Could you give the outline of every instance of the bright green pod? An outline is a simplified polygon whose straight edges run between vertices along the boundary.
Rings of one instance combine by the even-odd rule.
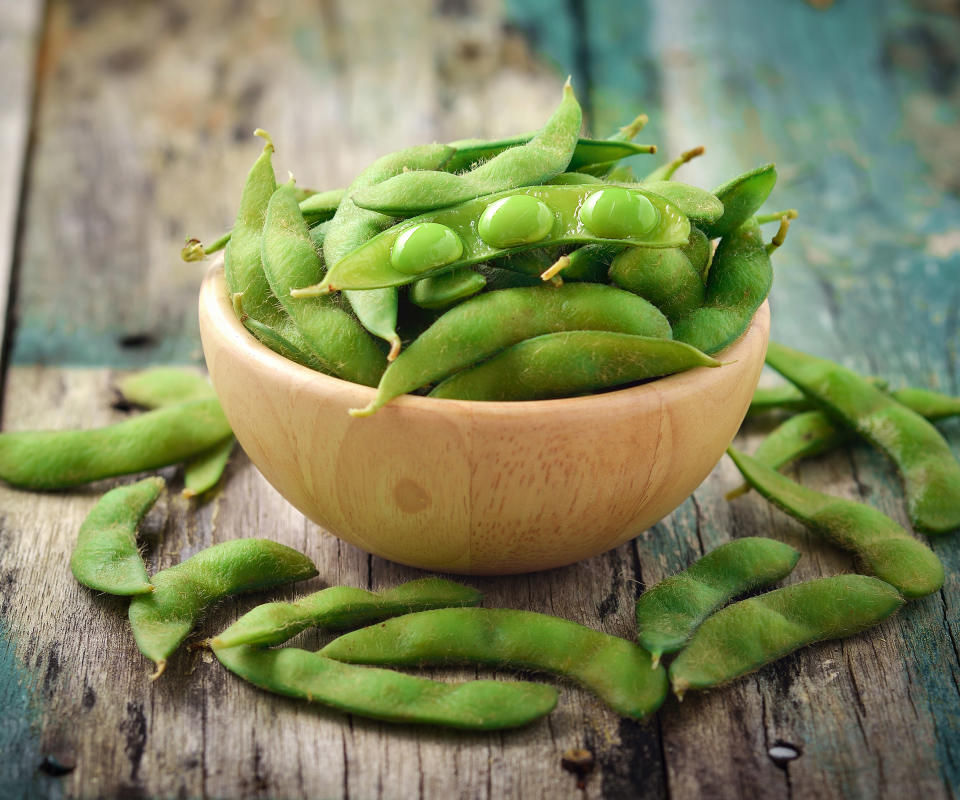
[[[433,725],[470,730],[501,730],[525,725],[549,713],[556,706],[558,695],[552,687],[535,683],[480,680],[451,684],[429,680],[389,670],[352,666],[297,648],[262,649],[251,645],[226,648],[214,647],[214,653],[223,666],[238,676],[266,691],[323,704],[350,714],[396,723]]]
[[[261,343],[279,355],[289,360],[324,374],[333,374],[332,370],[313,353],[303,336],[290,318],[285,316],[277,328],[273,328],[243,314],[240,319],[245,328]]]
[[[772,285],[773,275],[769,254],[758,224],[749,221],[734,232],[722,239],[714,255],[707,282],[703,307],[694,309],[674,324],[674,338],[692,345],[709,354],[717,353],[731,344],[744,333],[757,310],[766,298]]]
[[[478,233],[480,238],[491,247],[503,249],[539,242],[550,233],[554,222],[552,213],[548,206],[536,198],[529,195],[519,194],[506,197],[488,205],[480,218],[478,225]]]
[[[163,672],[167,660],[191,631],[204,611],[216,602],[234,594],[279,586],[313,577],[318,572],[308,557],[289,547],[269,540],[252,538],[227,541],[202,550],[179,564],[156,573],[152,580],[155,591],[148,595],[139,595],[131,601],[128,614],[138,649],[157,665],[156,678]]]
[[[566,172],[556,176],[548,181],[543,182],[546,184],[553,185],[576,185],[599,184],[607,182],[598,177],[584,173],[572,172]]]
[[[735,597],[775,583],[788,575],[799,560],[800,553],[785,544],[769,538],[745,537],[724,544],[707,553],[685,570],[667,578],[644,592],[637,601],[635,609],[639,644],[652,654],[654,663],[658,663],[662,654],[676,652],[682,648],[704,620]]]
[[[566,677],[591,691],[621,715],[639,719],[656,711],[665,699],[667,688],[666,675],[662,667],[654,667],[648,653],[630,642],[559,618],[533,612],[501,609],[463,608],[426,611],[394,618],[341,636],[319,651],[321,655],[352,663],[399,666],[474,664],[500,668],[542,671]]]
[[[409,296],[410,303],[425,309],[438,310],[446,309],[459,302],[478,293],[486,286],[487,278],[467,266],[456,270],[425,278],[411,285]]]
[[[707,282],[712,254],[712,247],[710,241],[699,227],[691,226],[690,234],[686,245],[681,245],[680,249],[687,257],[693,267],[699,275],[703,283]]]
[[[431,270],[421,270],[412,275],[415,265],[404,266],[411,272],[398,271],[391,260],[395,244],[409,231],[425,224],[438,224],[452,230],[462,243],[463,251],[459,258],[431,271],[439,271],[491,261],[523,250],[575,244],[601,243],[625,246],[671,247],[686,244],[691,224],[680,211],[658,195],[645,194],[644,190],[598,185],[572,185],[568,186],[534,186],[511,190],[469,201],[461,205],[405,220],[369,240],[332,266],[321,283],[293,292],[297,296],[313,296],[340,289],[364,289],[403,285],[430,274]],[[488,207],[505,198],[524,195],[544,203],[553,213],[554,223],[549,236],[538,241],[510,248],[493,248],[479,236],[478,223]],[[607,189],[624,194],[628,199],[624,205],[601,203],[598,199],[587,217],[592,224],[608,231],[615,229],[617,236],[608,238],[589,228],[580,212],[588,198]],[[657,222],[649,228],[649,214],[640,215],[640,209],[652,208]],[[634,218],[620,208],[639,212]],[[628,224],[636,224],[632,230],[625,229]]]
[[[680,698],[689,689],[701,689],[714,687],[756,670],[807,645],[826,640],[848,637],[878,624],[896,612],[904,603],[902,596],[890,585],[876,578],[858,575],[840,575],[792,585],[732,604],[709,617],[699,628],[670,666],[670,679],[674,691]]]
[[[46,490],[67,488],[105,478],[140,472],[178,463],[208,449],[233,433],[216,398],[203,398],[160,408],[103,428],[79,430],[0,432],[0,477],[11,485],[31,489]]]
[[[300,299],[291,296],[291,288],[316,280],[321,276],[323,267],[293,193],[290,184],[278,188],[269,201],[262,239],[262,265],[273,293],[309,346],[311,355],[315,355],[329,373],[346,380],[366,385],[375,385],[387,364],[385,358],[364,329],[350,314],[337,306],[331,297]]]
[[[775,386],[755,388],[747,414],[748,418],[773,411],[781,411],[793,413],[812,410],[816,407],[803,392],[791,383],[785,383]],[[886,390],[888,385],[887,381],[879,377],[869,376],[865,379],[882,390]],[[960,409],[960,399],[957,404]],[[929,414],[923,414],[929,418]]]
[[[662,196],[678,208],[694,223],[698,225],[714,223],[720,219],[724,212],[724,205],[716,195],[698,187],[670,180],[662,181],[644,181],[641,185],[645,190]]]
[[[281,315],[263,269],[260,252],[260,243],[267,203],[276,188],[276,184],[271,158],[275,148],[267,133],[258,129],[255,134],[267,139],[263,151],[249,172],[241,196],[240,204],[231,237],[226,245],[224,260],[225,279],[230,293],[242,295],[245,313],[266,325],[275,326],[279,321]]]
[[[588,283],[570,283],[560,287],[546,286],[510,289],[480,294],[455,306],[444,314],[415,340],[387,369],[380,382],[376,397],[365,409],[350,410],[353,416],[365,416],[373,413],[393,398],[439,381],[460,370],[478,363],[513,344],[539,335],[567,330],[608,330],[670,339],[670,327],[665,317],[650,303],[632,294],[613,287]]]
[[[636,247],[625,249],[612,260],[608,275],[611,283],[645,298],[662,311],[670,322],[674,323],[701,306],[704,302],[705,290],[699,274],[680,248],[648,248]]]
[[[541,130],[526,144],[506,150],[463,174],[425,170],[416,170],[402,173],[375,185],[364,187],[351,192],[351,200],[362,208],[394,216],[410,216],[463,203],[478,197],[520,186],[539,184],[567,170],[576,145],[581,124],[581,109],[568,82],[559,106]]]
[[[346,194],[346,189],[341,188],[314,193],[303,199],[298,198],[300,209],[308,223],[312,226],[332,219]]]
[[[927,389],[916,387],[908,387],[890,392],[891,397],[901,404],[930,420],[938,420],[960,415],[960,396],[953,396]]]
[[[800,522],[808,529],[841,548],[852,552],[868,572],[895,587],[906,598],[923,597],[942,588],[945,572],[940,561],[930,548],[913,537],[893,520],[876,509],[858,502],[821,493],[798,484],[775,470],[731,447],[728,453],[748,483],[770,502]]]
[[[436,386],[430,393],[431,397],[480,401],[524,401],[576,396],[639,381],[677,373],[697,367],[719,367],[720,363],[687,345],[670,340],[604,331],[567,331],[538,336],[518,343],[502,351],[488,360],[453,375]]]
[[[917,529],[928,534],[947,533],[960,527],[960,464],[947,443],[931,423],[915,412],[898,402],[853,371],[831,361],[804,353],[771,341],[767,353],[767,363],[799,388],[828,414],[866,439],[894,462],[902,478],[911,520]]]
[[[703,221],[702,227],[708,238],[712,239],[729,235],[751,218],[767,199],[777,180],[775,165],[769,164],[754,169],[735,178],[714,190],[713,194],[717,197],[722,205],[723,213],[717,220]]]
[[[206,451],[190,459],[184,466],[184,486],[182,494],[185,498],[191,498],[199,496],[214,488],[219,482],[236,445],[236,437],[230,436]]]
[[[394,270],[404,274],[413,276],[436,271],[459,259],[463,252],[463,244],[455,232],[449,227],[437,223],[425,222],[406,229],[396,240],[390,252],[390,263]]]
[[[611,139],[595,139],[580,137],[577,142],[566,168],[570,174],[583,167],[593,164],[616,162],[621,159],[640,154],[648,154],[656,152],[656,146]],[[493,158],[506,150],[527,144],[537,134],[533,132],[499,140],[466,139],[449,143],[456,151],[444,168],[451,172],[461,172],[472,168]]]
[[[211,647],[222,648],[244,645],[275,646],[287,641],[308,628],[315,627],[327,630],[344,630],[369,624],[385,618],[434,608],[476,606],[482,599],[481,593],[473,588],[440,578],[430,577],[408,582],[382,592],[373,592],[351,587],[330,587],[292,602],[272,602],[255,607],[210,641]]]
[[[129,403],[147,408],[156,408],[188,400],[213,397],[215,393],[212,386],[206,378],[199,374],[188,370],[170,367],[156,367],[130,374],[117,381],[116,387],[125,400]]]
[[[100,499],[82,523],[70,561],[71,571],[78,582],[94,590],[124,596],[151,593],[154,588],[150,581],[136,542],[137,528],[164,489],[165,482],[162,477],[154,476],[132,484],[112,489]]]

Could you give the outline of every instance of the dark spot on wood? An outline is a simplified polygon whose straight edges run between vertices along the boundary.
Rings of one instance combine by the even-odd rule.
[[[254,747],[253,763],[254,783],[254,788],[257,794],[262,795],[267,793],[269,789],[270,783],[264,767],[262,750],[259,744],[255,742]]]
[[[459,43],[457,51],[457,57],[465,61],[476,61],[483,52],[483,48],[479,42],[471,40],[465,40]]]
[[[179,5],[169,4],[164,4],[164,12],[166,16],[165,22],[167,30],[171,33],[175,34],[179,34],[185,31],[189,22],[189,16]]]
[[[55,754],[45,754],[37,768],[42,772],[53,777],[61,777],[74,771],[76,767],[75,760]]]
[[[773,745],[768,750],[768,755],[775,765],[784,769],[789,762],[798,758],[802,755],[802,748],[797,745],[777,739]]]
[[[54,693],[55,686],[54,685],[60,673],[60,667],[58,654],[56,646],[52,646],[50,650],[46,668],[43,680],[43,689],[45,694],[50,695]]]
[[[623,582],[623,571],[622,564],[619,558],[614,555],[613,567],[611,575],[609,592],[597,606],[597,612],[601,622],[611,615],[617,612],[619,608],[619,591]]]
[[[121,396],[116,398],[111,404],[112,409],[122,412],[131,412],[140,408]]]
[[[937,30],[923,23],[900,26],[890,32],[883,44],[880,66],[886,71],[891,72],[896,69],[922,76],[930,90],[939,95],[949,95],[957,82],[960,64],[955,46]]]
[[[663,798],[668,796],[665,769],[658,725],[654,717],[642,721],[626,718],[620,720],[619,727],[620,747],[595,746],[589,736],[587,747],[598,753],[598,761],[602,777],[602,793],[604,797],[638,800],[645,798]]]
[[[72,0],[69,4],[73,24],[80,26],[88,24],[96,15],[96,13],[103,4],[97,0]]]
[[[153,334],[145,332],[140,332],[120,336],[117,341],[120,347],[126,349],[137,349],[151,347],[156,344],[156,340]]]
[[[120,731],[125,737],[124,751],[131,764],[130,780],[136,781],[147,739],[147,724],[142,703],[136,702],[127,702],[127,718],[120,723]]]
[[[238,143],[247,142],[252,134],[252,130],[247,125],[244,124],[240,125],[234,125],[232,132],[232,137],[233,141]]]
[[[17,584],[17,570],[12,569],[0,571],[0,616],[5,619],[9,617],[10,608]],[[5,531],[4,520],[0,520],[0,532]]]
[[[458,16],[462,17],[469,16],[473,13],[473,3],[469,0],[438,0],[436,7],[438,14],[448,16]]]
[[[561,767],[577,776],[577,787],[584,790],[586,776],[590,774],[593,770],[595,765],[595,758],[593,753],[589,750],[581,748],[566,750],[561,758]]]
[[[96,704],[97,698],[96,693],[92,687],[88,685],[85,685],[81,703],[83,709],[88,711]]]
[[[101,62],[103,68],[108,71],[119,74],[130,74],[138,72],[145,66],[148,60],[147,52],[143,47],[131,46],[118,49],[106,55]]]

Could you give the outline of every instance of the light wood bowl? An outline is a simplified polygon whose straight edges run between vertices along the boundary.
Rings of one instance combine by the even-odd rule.
[[[347,409],[367,405],[375,390],[320,374],[282,358],[255,340],[237,320],[228,297],[221,265],[213,265],[200,290],[199,311],[203,349],[214,386],[240,444],[268,481],[303,514],[333,534],[378,556],[425,569],[466,574],[521,573],[569,564],[615,547],[655,524],[688,497],[717,463],[740,426],[763,365],[769,332],[769,307],[763,304],[745,335],[717,357],[726,363],[720,368],[700,368],[631,388],[578,398],[524,402],[468,402],[403,395],[367,419],[348,416]]]

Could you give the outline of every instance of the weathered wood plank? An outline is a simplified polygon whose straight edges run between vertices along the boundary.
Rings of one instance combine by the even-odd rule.
[[[32,111],[36,58],[44,7],[42,0],[26,1],[0,4],[0,149],[8,166],[0,176],[0,315],[5,315],[7,310],[15,247],[18,216]],[[0,330],[0,353],[4,351],[6,330],[4,325]]]

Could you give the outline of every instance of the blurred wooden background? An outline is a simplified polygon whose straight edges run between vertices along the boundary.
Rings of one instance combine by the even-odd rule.
[[[950,0],[707,2],[703,0],[415,0],[405,3],[245,0],[130,2],[0,0],[0,308],[8,305],[3,352],[3,429],[89,426],[122,419],[110,382],[119,372],[158,363],[201,364],[195,305],[203,265],[181,263],[177,253],[185,235],[213,238],[231,223],[245,172],[260,148],[251,131],[265,126],[276,140],[278,175],[292,169],[303,186],[339,187],[375,156],[417,142],[505,134],[537,127],[555,103],[563,77],[571,73],[595,134],[604,136],[643,110],[653,119],[642,139],[658,143],[665,158],[702,143],[708,155],[685,168],[684,179],[710,186],[759,163],[776,160],[782,177],[769,207],[796,206],[802,213],[775,264],[774,337],[891,380],[958,393],[960,278],[960,9]],[[84,591],[70,577],[67,560],[77,527],[106,485],[40,496],[0,487],[0,795],[12,797],[544,797],[957,797],[960,792],[960,541],[948,536],[931,543],[947,567],[947,585],[865,636],[811,648],[728,687],[667,705],[645,723],[619,719],[584,692],[566,686],[555,714],[523,731],[479,736],[380,724],[266,695],[235,679],[199,652],[183,650],[154,685],[128,631],[123,602]],[[848,569],[851,562],[751,495],[729,505],[722,496],[738,479],[726,461],[678,511],[625,547],[580,564],[538,575],[468,581],[486,592],[486,604],[552,612],[627,638],[634,634],[633,601],[641,590],[732,536],[771,534],[805,552],[794,580]],[[300,548],[317,560],[321,575],[296,593],[339,583],[380,588],[419,574],[348,547],[299,516],[238,453],[222,490],[203,506],[179,500],[177,472],[166,471],[174,490],[147,521],[148,558],[154,568],[167,566],[218,540],[262,534]],[[803,483],[870,502],[905,522],[897,476],[880,456],[860,446],[798,467]],[[581,792],[559,760],[570,747],[587,747],[598,759]],[[210,634],[264,597],[246,597],[226,604],[204,621],[198,635]],[[784,763],[768,754],[779,743],[800,755]],[[740,444],[752,448],[763,431],[749,427]],[[960,450],[960,423],[941,426]]]

